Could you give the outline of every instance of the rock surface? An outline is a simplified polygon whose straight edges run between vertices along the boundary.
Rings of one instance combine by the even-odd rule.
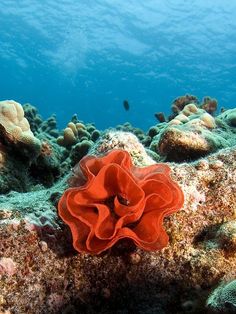
[[[223,281],[227,282],[236,277],[235,227],[227,228],[229,224],[235,224],[236,214],[236,148],[230,148],[191,164],[169,164],[172,168],[172,176],[182,187],[185,197],[185,205],[180,211],[166,219],[164,225],[170,237],[170,244],[161,251],[149,253],[138,249],[128,243],[121,243],[102,255],[93,256],[76,253],[71,246],[71,241],[69,232],[59,219],[54,205],[63,185],[29,194],[15,193],[0,198],[0,211],[1,215],[0,234],[1,241],[0,248],[1,256],[12,260],[16,268],[15,273],[2,273],[0,285],[1,291],[1,310],[16,313],[122,313],[138,312],[153,313],[153,312],[166,313],[198,313],[206,311],[205,302],[212,289]]]
[[[0,314],[87,313],[145,313],[176,314],[193,313],[234,313],[234,304],[236,269],[236,150],[235,109],[228,110],[215,117],[206,115],[203,108],[186,107],[194,114],[187,115],[184,121],[179,112],[168,122],[161,123],[149,129],[148,134],[127,124],[102,133],[90,124],[86,125],[87,137],[79,137],[76,132],[76,143],[69,147],[61,147],[57,142],[58,132],[53,118],[43,121],[34,107],[28,104],[25,108],[27,118],[41,147],[39,154],[32,160],[21,159],[11,148],[14,144],[7,141],[5,131],[0,134]],[[164,226],[170,238],[168,247],[156,252],[148,252],[138,249],[128,241],[122,241],[108,251],[96,256],[80,254],[73,249],[70,231],[59,218],[57,212],[57,203],[64,190],[68,187],[68,179],[72,177],[71,166],[78,161],[89,151],[94,154],[101,154],[116,148],[128,150],[135,165],[142,166],[152,164],[159,160],[166,160],[171,168],[171,176],[180,186],[184,192],[185,202],[181,210],[165,219]],[[205,143],[199,144],[199,150],[205,152],[192,156],[183,150],[183,140],[189,152],[196,143],[188,132]],[[180,118],[180,123],[170,122]],[[79,123],[75,117],[71,122]],[[214,145],[214,149],[209,149],[208,145]],[[181,111],[185,107],[181,101]]]

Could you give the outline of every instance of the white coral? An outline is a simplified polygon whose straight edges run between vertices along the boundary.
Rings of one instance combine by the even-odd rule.
[[[18,103],[12,100],[6,100],[4,101],[0,101],[0,126],[3,130],[4,134],[10,142],[16,143],[19,142],[23,143],[27,145],[32,145],[36,147],[40,147],[40,141],[35,137],[30,128],[29,122],[24,116],[24,111],[20,103]]]
[[[133,162],[137,166],[146,166],[151,165],[156,163],[147,153],[143,145],[139,141],[137,137],[133,134],[129,132],[119,131],[108,131],[98,142],[90,151],[89,153],[95,155],[104,154],[113,149],[123,149],[129,153]]]

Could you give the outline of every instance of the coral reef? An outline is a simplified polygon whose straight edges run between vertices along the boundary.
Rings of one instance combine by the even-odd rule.
[[[223,123],[224,124],[223,126],[227,127],[228,124],[231,127],[236,127],[236,110],[234,109],[230,109],[228,110],[224,110],[224,112],[220,115],[217,117],[218,121]]]
[[[44,135],[49,135],[56,138],[59,136],[59,132],[57,129],[56,117],[57,116],[53,115],[44,121],[41,116],[40,116],[36,107],[28,103],[27,103],[23,105],[23,109],[25,113],[25,117],[26,117],[30,125],[30,127],[34,134],[38,135],[44,133]]]
[[[208,113],[214,116],[217,110],[218,103],[217,100],[208,96],[204,97],[201,103],[199,101],[197,97],[193,95],[186,94],[186,95],[178,97],[172,102],[171,109],[172,113],[168,116],[167,120],[163,112],[159,112],[154,114],[157,120],[161,123],[170,121],[176,117],[184,108],[186,106],[189,104],[193,104],[199,108],[203,109]]]
[[[223,243],[234,243],[230,240],[236,215],[236,177],[236,148],[229,148],[191,164],[170,164],[172,178],[179,183],[184,192],[185,200],[184,206],[180,211],[164,220],[164,227],[170,238],[169,245],[159,252],[146,252],[129,245],[118,245],[99,256],[92,256],[81,254],[75,254],[71,246],[70,234],[59,220],[54,206],[65,187],[65,181],[49,189],[22,194],[15,192],[0,198],[0,209],[1,215],[0,234],[1,240],[0,247],[1,257],[11,258],[16,266],[16,273],[12,275],[2,275],[1,283],[2,311],[9,310],[13,313],[27,313],[34,309],[34,313],[51,313],[80,311],[86,313],[118,313],[158,311],[162,313],[205,313],[205,303],[212,289],[223,280],[231,281],[235,278],[236,253],[234,247],[229,250]]]
[[[128,123],[102,132],[97,130],[93,124],[86,124],[78,120],[76,116],[72,117],[69,127],[77,140],[71,145],[58,145],[57,140],[59,134],[57,130],[55,115],[43,121],[36,108],[28,104],[23,107],[14,101],[0,102],[0,308],[0,313],[9,314],[34,313],[89,313],[117,314],[130,313],[175,313],[179,314],[196,313],[235,313],[236,243],[236,109],[227,109],[216,115],[216,101],[206,98],[201,104],[190,96],[174,104],[179,108],[171,119],[151,127],[146,134],[141,130],[133,127]],[[101,160],[104,154],[113,154],[115,149],[125,150],[135,166],[127,173],[128,179],[119,179],[119,185],[135,197],[138,193],[136,189],[139,185],[127,186],[132,177],[132,169],[142,173],[146,168],[153,169],[160,167],[155,162],[164,161],[166,169],[170,169],[171,182],[175,181],[184,193],[184,204],[180,210],[164,218],[162,223],[169,240],[161,250],[153,251],[146,251],[136,245],[129,239],[125,238],[97,255],[86,254],[77,252],[72,245],[74,235],[58,214],[58,202],[64,206],[68,188],[74,185],[73,203],[78,202],[78,189],[86,180],[78,164],[71,172],[71,168],[86,154],[97,156],[93,157],[86,156],[82,164],[87,160]],[[110,187],[118,181],[107,172],[107,176],[102,177],[103,170],[94,166],[93,170],[99,172],[87,184],[95,187],[93,193],[99,193],[96,177],[102,182],[107,178]],[[159,201],[164,203],[168,188],[160,188],[161,178],[155,192],[150,189],[151,196],[159,195]],[[83,124],[81,136],[72,130],[77,123]],[[127,198],[117,199],[125,207]],[[71,205],[72,198],[68,198],[65,206]],[[86,184],[82,193],[88,192]],[[136,226],[131,224],[129,229],[133,230]],[[89,221],[80,216],[85,224]],[[99,190],[104,185],[99,184]],[[121,166],[117,163],[120,172]]]
[[[149,165],[155,163],[152,157],[158,158],[155,153],[145,149],[138,139],[133,133],[129,132],[112,130],[109,130],[103,134],[97,142],[93,145],[89,151],[89,154],[94,155],[102,155],[108,152],[113,149],[122,149],[127,151],[130,155],[135,166],[144,166]],[[152,156],[150,157],[148,153]]]
[[[228,110],[214,118],[213,116],[208,113],[203,109],[198,108],[195,104],[187,104],[177,116],[167,123],[163,123],[149,129],[148,135],[152,138],[149,148],[161,156],[162,160],[180,162],[194,160],[205,156],[220,149],[236,145],[236,131],[234,123],[236,109]]]
[[[128,122],[127,122],[122,125],[117,125],[115,129],[120,131],[133,133],[140,141],[140,142],[144,142],[142,141],[145,140],[145,136],[146,138],[144,131],[142,129],[135,127],[134,127]]]
[[[57,144],[63,147],[65,147],[67,156],[71,166],[73,166],[81,160],[88,152],[95,142],[99,139],[100,135],[100,131],[96,129],[93,124],[84,124],[82,121],[78,120],[77,115],[74,115],[71,120],[63,131],[63,134],[57,138]]]
[[[51,135],[51,131],[54,130],[55,124],[49,127],[48,123],[49,119],[43,122],[38,113],[36,108],[28,104],[23,107],[15,101],[2,101],[0,104],[0,193],[7,193],[11,191],[16,191],[23,192],[30,191],[37,184],[41,184],[47,187],[51,186],[60,176],[63,169],[60,164],[63,160],[62,149],[56,143],[56,139]],[[49,133],[43,130],[45,125],[48,125],[47,129]],[[32,124],[35,134],[30,129]],[[29,121],[25,118],[29,116]],[[24,112],[24,107],[27,113]]]
[[[159,122],[161,123],[166,122],[166,118],[163,112],[158,112],[154,114],[154,115]]]
[[[185,94],[187,95],[181,96],[179,97],[174,100],[171,106],[171,110],[172,112],[170,116],[168,118],[169,121],[173,119],[175,116],[179,114],[179,112],[183,110],[185,106],[191,103],[194,104],[199,104],[199,101],[197,97],[193,95]]]

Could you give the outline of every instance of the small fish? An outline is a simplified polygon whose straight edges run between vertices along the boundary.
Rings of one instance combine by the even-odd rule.
[[[123,105],[126,111],[128,111],[130,108],[129,104],[127,100],[124,100],[123,103]]]
[[[166,122],[166,120],[165,116],[163,112],[158,112],[154,114],[154,115],[159,122],[161,123]]]

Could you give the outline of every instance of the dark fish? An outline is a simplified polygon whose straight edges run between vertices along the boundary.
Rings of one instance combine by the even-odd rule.
[[[130,107],[128,102],[129,101],[125,100],[123,101],[123,105],[126,111],[128,111]]]
[[[165,116],[163,112],[158,112],[154,114],[154,115],[159,122],[161,123],[166,122],[166,120]]]

